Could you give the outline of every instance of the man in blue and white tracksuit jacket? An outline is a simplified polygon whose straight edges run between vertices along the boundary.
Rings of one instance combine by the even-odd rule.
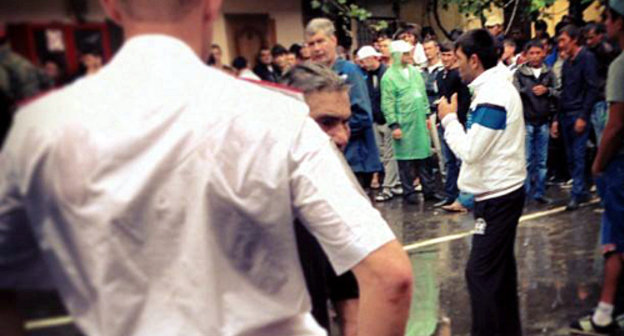
[[[452,150],[462,161],[458,184],[461,191],[474,194],[476,200],[474,213],[476,221],[475,233],[471,252],[466,270],[467,283],[471,298],[473,320],[472,335],[501,335],[510,336],[521,335],[517,296],[517,278],[514,248],[517,225],[523,209],[525,196],[523,187],[526,177],[525,144],[525,130],[521,98],[508,77],[508,72],[496,66],[497,58],[496,48],[491,36],[484,30],[473,30],[465,34],[455,43],[460,75],[473,91],[473,98],[465,131],[456,116],[456,98],[450,103],[443,101],[438,108],[445,131],[445,139]]]

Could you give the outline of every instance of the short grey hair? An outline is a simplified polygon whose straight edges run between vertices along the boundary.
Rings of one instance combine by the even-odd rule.
[[[316,35],[317,33],[322,32],[328,36],[334,36],[336,31],[334,24],[329,19],[325,18],[315,18],[308,23],[305,30],[305,34],[308,36]]]
[[[331,69],[327,66],[310,62],[307,62],[302,64],[297,65],[288,71],[282,79],[281,83],[301,91],[305,94],[308,94],[316,92],[336,92],[350,89],[344,80],[340,77]]]

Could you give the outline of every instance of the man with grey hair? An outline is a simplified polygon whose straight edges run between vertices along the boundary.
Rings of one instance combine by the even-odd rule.
[[[299,254],[308,290],[312,300],[312,313],[319,324],[329,332],[330,326],[328,301],[332,302],[337,312],[339,322],[343,336],[357,336],[357,317],[359,300],[358,287],[352,272],[348,272],[341,276],[337,276],[317,240],[297,220],[295,229]],[[342,151],[346,147],[350,132],[348,124],[351,113],[348,92],[349,88],[344,81],[328,67],[308,62],[297,66],[287,72],[281,83],[303,92],[304,99],[310,110],[310,116]],[[349,167],[345,165],[345,170],[349,171]]]
[[[26,105],[17,115],[0,157],[0,289],[12,289],[46,280],[28,278],[26,270],[44,260],[71,316],[83,333],[91,336],[174,335],[198,336],[327,335],[310,316],[310,305],[296,248],[293,220],[297,217],[320,243],[338,275],[352,269],[360,287],[358,326],[359,335],[403,335],[409,311],[412,281],[409,259],[385,221],[359,189],[337,153],[336,147],[310,117],[307,105],[204,65],[210,49],[213,23],[219,16],[220,0],[102,0],[108,15],[124,28],[126,41],[113,60],[98,72]]]
[[[335,35],[335,28],[332,22],[325,18],[319,18],[309,21],[305,31],[306,42],[310,48],[312,62],[324,65],[331,68],[350,85],[350,93],[351,115],[349,122],[351,133],[344,155],[363,188],[370,187],[373,174],[382,171],[382,167],[373,129],[373,121],[370,98],[362,72],[358,66],[351,62],[337,57],[337,39]]]
[[[349,87],[344,80],[337,75],[329,68],[319,64],[309,63],[305,63],[295,67],[285,75],[281,83],[290,87],[294,88],[303,92],[305,101],[310,109],[310,117],[315,120],[322,129],[342,151],[346,150],[351,132],[348,123],[351,116],[350,104],[348,92]]]

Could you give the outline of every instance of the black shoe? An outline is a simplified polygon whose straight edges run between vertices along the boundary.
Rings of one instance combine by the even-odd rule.
[[[446,198],[441,201],[433,205],[437,208],[453,204],[454,202],[454,200]]]
[[[424,196],[424,200],[427,202],[439,202],[446,198],[439,195],[434,193],[435,194],[432,194]]]
[[[577,200],[579,204],[585,203],[590,201],[591,200],[591,196],[587,193],[583,195],[585,196],[578,197]]]
[[[543,196],[539,197],[534,198],[535,201],[541,204],[545,205],[549,205],[553,203],[554,202],[550,199]]]
[[[575,198],[571,198],[566,207],[566,211],[574,211],[578,209],[580,205],[580,204]]]

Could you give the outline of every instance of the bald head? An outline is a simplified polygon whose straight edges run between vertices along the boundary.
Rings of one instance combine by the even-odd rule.
[[[222,0],[100,0],[108,16],[123,27],[126,40],[143,35],[151,35],[155,34],[166,35],[176,38],[186,43],[202,59],[207,59],[209,54],[212,40],[214,22],[219,16]]]
[[[121,8],[128,17],[136,21],[151,22],[176,22],[185,18],[188,14],[199,6],[202,2],[202,0],[119,0]]]

